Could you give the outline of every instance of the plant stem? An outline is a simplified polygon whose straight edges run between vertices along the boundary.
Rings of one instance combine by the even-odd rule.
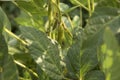
[[[82,78],[79,79],[82,80]]]
[[[30,69],[26,66],[18,61],[14,60],[15,63],[23,68],[27,70],[31,73],[36,77],[38,78],[37,72],[36,74],[33,70]]]
[[[74,27],[71,19],[70,20],[70,16],[66,13],[65,15],[66,15],[69,22],[70,22],[71,27],[72,31]]]
[[[88,0],[88,7],[89,11],[89,15],[90,17],[92,12],[91,9],[91,2],[92,1]]]
[[[3,29],[7,32],[7,33],[15,38],[25,45],[27,45],[27,43],[25,41],[21,39],[13,33],[6,28]]]
[[[80,6],[80,25],[82,28],[82,8]]]
[[[91,0],[92,6],[92,12],[94,12],[94,0]]]
[[[52,6],[52,1],[50,0],[48,2],[48,15],[49,23],[47,31],[48,32],[48,36],[50,36],[51,32],[50,34],[51,30],[51,26],[52,16],[52,8],[51,4]]]
[[[82,7],[88,11],[89,11],[89,9],[81,3],[79,1],[75,0],[74,1],[79,5],[81,6],[79,7]]]

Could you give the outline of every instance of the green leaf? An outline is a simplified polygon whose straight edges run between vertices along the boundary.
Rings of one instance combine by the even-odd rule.
[[[43,17],[47,16],[47,11],[45,7],[44,8],[45,2],[46,1],[40,0],[41,1],[36,0],[32,0],[30,1],[26,2],[28,1],[19,1],[13,2],[21,9],[21,13],[20,16],[16,18],[17,23],[18,23],[23,26],[29,26],[36,27],[41,30],[44,31],[44,29],[43,24],[44,26],[43,22],[44,24],[44,20],[45,18]]]
[[[96,9],[91,18],[89,19],[87,27],[90,26],[92,26],[96,29],[94,30],[94,29],[91,31],[97,31],[95,30],[99,29],[103,27],[109,26],[114,33],[118,31],[117,30],[120,28],[119,24],[120,26],[119,20],[120,22],[120,10],[117,8],[103,7],[100,7],[96,8]]]
[[[103,70],[106,76],[106,80],[119,80],[120,78],[119,72],[120,73],[118,70],[120,69],[120,64],[119,66],[120,60],[119,56],[120,57],[119,47],[116,39],[114,35],[114,34],[109,27],[106,27],[104,34],[103,40],[104,38],[104,43],[101,48],[101,51],[102,53],[100,57],[101,57],[102,66],[102,70]]]
[[[105,29],[103,38],[105,43],[106,44],[108,49],[113,50],[115,52],[119,51],[118,50],[118,44],[114,34],[113,33],[109,27],[105,27],[107,28]],[[111,43],[112,43],[112,44],[111,45]]]
[[[46,10],[43,5],[46,3],[41,2],[44,0],[36,2],[36,0],[33,1],[33,0],[30,1],[18,1],[14,2],[16,5],[25,11],[26,11],[32,14],[38,14],[42,16],[46,15]],[[42,5],[37,5],[40,3],[42,3]],[[35,1],[35,2],[34,3],[34,1]]]
[[[80,77],[82,77],[89,71],[93,69],[98,65],[97,52],[96,48],[92,47],[93,48],[86,49],[84,50],[82,55],[81,58],[81,62],[80,73]]]
[[[9,37],[7,33],[1,30],[3,30],[3,27],[8,28],[6,29],[11,30],[11,25],[6,15],[0,6],[0,33],[3,32],[3,34],[5,38],[6,41],[10,40],[9,39]]]
[[[80,45],[81,47],[80,42],[78,43],[79,42],[75,42],[70,48],[68,51],[67,56],[65,58],[66,65],[68,72],[68,73],[71,77],[76,79],[77,77],[76,73],[77,74],[79,75],[80,69]]]
[[[69,9],[69,6],[68,5],[64,3],[60,3],[60,8],[61,12],[64,12]]]
[[[12,57],[8,54],[8,48],[4,38],[2,34],[2,32],[4,34],[4,35],[5,37],[5,31],[4,33],[3,32],[3,27],[5,27],[9,29],[10,29],[9,21],[8,20],[5,14],[1,8],[0,9],[0,18],[1,16],[0,21],[0,80],[18,80],[18,73],[16,67],[16,66],[13,61]]]
[[[119,24],[120,26],[120,18],[119,9],[115,8],[103,7],[99,8],[96,8],[95,12],[93,14],[89,20],[88,21],[87,26],[86,26],[84,31],[83,40],[82,49],[84,50],[92,48],[95,48],[95,51],[98,47],[99,49],[99,47],[103,42],[104,29],[107,27],[109,27],[112,31],[114,35],[120,27]],[[113,59],[107,55],[105,55],[106,58],[105,59],[104,66],[108,64],[108,68],[109,67],[113,64]],[[105,38],[107,43],[108,46],[108,44],[112,46],[111,44],[114,42],[109,42],[110,40],[109,38]],[[119,47],[115,47],[115,45],[113,49],[117,48]],[[112,78],[111,80],[115,80],[115,78]],[[111,51],[107,51],[109,52],[110,55],[111,53]],[[110,76],[110,74],[108,74],[106,75]],[[109,77],[108,78],[107,80],[110,80]],[[95,54],[90,54],[93,55],[97,55]],[[118,61],[119,64],[119,60],[116,61],[116,62]],[[88,62],[90,61],[88,60],[87,60]],[[110,35],[109,37],[111,38]],[[119,58],[114,58],[117,59]],[[96,51],[95,53],[97,53]],[[118,54],[117,52],[116,54]],[[86,63],[85,61],[84,63]],[[106,11],[103,11],[104,10]],[[117,68],[116,69],[117,71]]]
[[[39,80],[51,80],[49,76],[47,76],[47,74],[38,66],[37,65],[37,70],[39,78]]]
[[[73,27],[77,27],[81,24],[80,21],[80,17],[76,15],[77,16],[74,16],[72,21],[73,25]]]
[[[59,51],[58,46],[55,42],[50,40],[47,36],[47,35],[40,31],[33,28],[27,27],[20,27],[20,29],[22,33],[26,40],[29,44],[28,49],[29,47],[29,52],[30,52],[33,58],[39,66],[47,75],[53,79],[58,80],[58,79],[62,79],[63,77],[63,76],[60,63],[61,60]]]
[[[119,29],[116,35],[115,35],[117,39],[119,46],[120,48],[120,31],[119,33],[120,30],[120,29]]]
[[[90,19],[89,19],[87,24],[85,28],[84,35],[84,41],[83,48],[88,47],[95,46],[99,46],[101,44],[103,36],[103,32],[105,27],[109,26],[114,33],[115,34],[120,27],[119,24],[120,26],[120,14],[119,9],[115,8],[103,7],[99,7],[101,8],[96,8],[95,12],[93,13]]]
[[[111,28],[114,33],[117,32],[117,31],[120,27],[119,28],[120,22],[119,24],[120,18],[120,14],[119,16],[120,12],[119,11],[120,9],[114,8],[104,7],[100,7],[102,8],[96,8],[94,13],[93,13],[91,17],[88,21],[86,28],[85,32],[86,30],[86,33],[89,33],[86,35],[91,35],[95,33],[96,32],[97,32],[102,28],[108,26]],[[103,11],[104,10],[106,11]]]
[[[0,32],[0,80],[18,80],[18,74],[16,66],[13,61],[12,57],[8,54],[8,48],[4,38]]]
[[[4,20],[3,16],[1,12],[2,9],[0,7],[0,33],[2,33],[3,29],[3,20]]]
[[[82,38],[79,36],[82,34],[78,33],[77,34],[76,39],[74,43],[72,45],[68,51],[67,56],[65,58],[66,66],[68,71],[68,75],[71,77],[69,78],[76,79],[84,77],[85,74],[89,71],[93,69],[97,66],[98,62],[97,55],[97,49],[95,47],[87,48],[86,46],[86,49],[82,50],[81,47],[82,46],[81,41]],[[73,37],[75,37],[74,35]]]
[[[105,80],[105,76],[104,73],[98,70],[94,70],[96,71],[92,71],[88,72],[85,76],[85,79],[83,80]]]
[[[39,28],[39,29],[43,30],[44,27],[42,27],[43,25],[43,21],[44,21],[39,14],[37,14],[30,16],[27,12],[21,11],[21,14],[19,15],[20,16],[15,19],[17,23],[23,26],[27,26]]]
[[[120,7],[119,3],[120,4],[119,0],[99,0],[101,1],[97,0],[95,1],[99,1],[97,3],[99,4],[96,6],[100,6],[98,7],[102,6],[106,6],[113,7],[120,8]]]

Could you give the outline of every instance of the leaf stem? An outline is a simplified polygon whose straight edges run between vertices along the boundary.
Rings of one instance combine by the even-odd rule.
[[[71,19],[70,18],[69,14],[66,13],[65,15],[66,15],[69,22],[70,22],[71,27],[72,31],[74,27]]]
[[[92,12],[94,12],[94,0],[91,0],[92,6]]]
[[[82,8],[80,6],[80,25],[82,28],[82,16],[83,18],[82,12]]]
[[[50,0],[48,2],[48,15],[49,25],[47,26],[49,26],[47,30],[48,34],[49,37],[51,33],[51,27],[52,15],[52,1]]]
[[[82,78],[79,79],[82,80]]]
[[[91,16],[91,2],[92,1],[88,0],[88,6],[89,12],[89,16]]]
[[[38,77],[37,73],[30,69],[26,66],[18,61],[14,60],[15,63],[25,69],[32,73],[34,76],[38,78]]]
[[[74,0],[76,3],[88,11],[89,11],[89,9],[81,3],[79,1],[75,0]]]
[[[25,45],[27,45],[27,43],[23,40],[21,39],[13,33],[6,28],[4,26],[4,31],[8,32],[7,33],[15,38]]]

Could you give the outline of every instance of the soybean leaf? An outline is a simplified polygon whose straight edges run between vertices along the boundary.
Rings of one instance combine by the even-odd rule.
[[[69,9],[69,6],[68,5],[64,3],[60,3],[60,8],[61,12],[64,12]]]
[[[103,32],[105,27],[108,26],[109,26],[114,33],[115,35],[116,31],[120,28],[120,16],[119,9],[115,8],[103,7],[99,8],[96,8],[95,12],[93,13],[90,19],[89,19],[87,24],[85,28],[84,35],[84,41],[83,48],[88,47],[95,46],[99,46],[101,44],[102,40]],[[106,11],[103,11],[104,10]]]
[[[20,29],[23,35],[26,39],[29,44],[28,48],[30,53],[31,53],[31,55],[38,65],[47,75],[47,76],[51,77],[51,78],[56,80],[64,78],[63,77],[63,76],[60,63],[61,60],[59,51],[58,46],[53,40],[53,42],[48,38],[46,34],[36,29],[28,27],[20,27]]]
[[[106,6],[113,7],[120,8],[120,7],[119,3],[120,4],[119,0],[99,0],[101,1],[97,0],[98,1],[98,5],[99,7],[102,6]]]
[[[18,1],[14,2],[17,6],[26,11],[32,14],[34,14],[45,15],[46,13],[45,14],[46,11],[44,7],[45,1],[43,4],[43,1],[44,0],[36,2],[36,0],[32,1]],[[37,5],[41,2],[42,4],[43,5]]]
[[[84,76],[87,72],[93,68],[98,64],[97,55],[97,47],[98,47],[102,44],[103,40],[102,37],[103,39],[103,32],[105,27],[108,26],[110,27],[114,34],[115,34],[116,31],[120,28],[119,23],[120,25],[119,21],[120,23],[120,16],[118,11],[120,10],[112,8],[111,8],[105,7],[107,8],[96,8],[96,9],[92,16],[88,21],[87,27],[86,25],[84,32],[83,41],[82,48],[84,52],[85,50],[85,54],[83,51],[81,62],[81,66],[83,63],[83,67],[81,69],[81,75]],[[102,9],[106,10],[108,12],[104,12],[104,10],[102,13]],[[109,12],[114,11],[111,13]],[[87,57],[85,56],[88,55]],[[94,57],[93,59],[91,58]],[[91,63],[90,65],[88,64]],[[85,62],[82,62],[83,61]]]
[[[47,75],[37,64],[37,70],[39,78],[39,80],[51,80],[49,76],[47,76]]]
[[[80,77],[84,77],[87,72],[93,69],[98,65],[97,52],[96,48],[92,47],[92,48],[87,49],[83,51],[83,53],[81,57],[81,62],[80,73]]]
[[[13,2],[21,9],[21,13],[20,16],[16,18],[17,23],[21,24],[23,26],[29,26],[36,27],[44,31],[44,26],[43,28],[44,24],[43,24],[45,20],[45,16],[47,16],[47,11],[45,7],[44,8],[45,2],[44,0],[39,0],[41,1],[37,0],[33,0],[31,1],[26,2],[28,1],[19,1]]]
[[[39,28],[39,29],[43,30],[44,27],[42,27],[43,25],[43,21],[44,21],[39,14],[37,14],[30,16],[27,12],[23,11],[22,10],[20,15],[18,15],[20,16],[15,19],[17,23],[23,26],[27,26]]]
[[[80,51],[81,47],[81,34],[82,30],[81,29],[75,29],[73,33],[73,40],[74,40],[68,51],[66,56],[65,57],[65,62],[68,73],[66,74],[68,74],[70,78],[74,79],[78,79],[79,76],[80,78],[80,63],[81,65],[80,60],[81,56],[80,58],[80,53],[81,49]],[[81,30],[81,32],[79,31]]]
[[[4,38],[2,34],[0,32],[0,80],[18,80],[18,72],[16,66],[13,61],[12,57],[8,54],[8,48]]]
[[[96,71],[91,71],[86,74],[84,80],[105,80],[105,76],[103,72],[98,70],[94,70]]]
[[[76,38],[74,42],[68,51],[67,56],[65,58],[66,66],[68,71],[68,75],[69,74],[71,78],[76,79],[83,77],[84,77],[84,76],[87,72],[91,70],[95,67],[96,67],[98,63],[97,56],[97,51],[95,47],[87,48],[84,50],[81,49],[82,44],[81,39],[82,39],[81,34],[79,29],[79,34],[78,32]],[[75,34],[73,37],[75,38]]]
[[[118,71],[120,68],[120,64],[119,66],[120,60],[119,56],[120,57],[119,47],[116,39],[114,35],[114,34],[109,27],[106,27],[103,38],[104,42],[104,43],[101,48],[101,51],[102,53],[100,57],[101,57],[102,67],[102,69],[106,75],[106,79],[109,80],[119,80],[120,78],[120,74],[119,76],[120,71]]]
[[[79,42],[75,42],[70,48],[68,51],[67,56],[65,58],[66,66],[68,71],[68,75],[69,74],[71,78],[76,79],[77,77],[77,73],[79,76],[80,68],[80,45],[81,47],[80,42],[78,43]]]
[[[2,32],[2,28],[4,27],[8,29],[9,30],[11,30],[11,25],[6,15],[0,6],[0,32]],[[6,32],[3,31],[3,35],[4,35],[6,41],[10,40],[9,39],[9,37]]]

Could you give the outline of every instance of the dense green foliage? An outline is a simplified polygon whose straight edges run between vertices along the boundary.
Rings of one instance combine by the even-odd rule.
[[[119,80],[120,78],[120,49],[120,0],[26,0],[22,1],[17,0],[5,3],[10,3],[10,6],[16,5],[16,7],[20,9],[20,15],[18,9],[17,17],[15,18],[17,30],[13,32],[13,27],[11,27],[11,23],[6,15],[5,6],[0,6],[0,80]],[[0,4],[4,4],[1,1]],[[12,9],[16,8],[14,6]],[[12,22],[12,26],[14,25]]]

